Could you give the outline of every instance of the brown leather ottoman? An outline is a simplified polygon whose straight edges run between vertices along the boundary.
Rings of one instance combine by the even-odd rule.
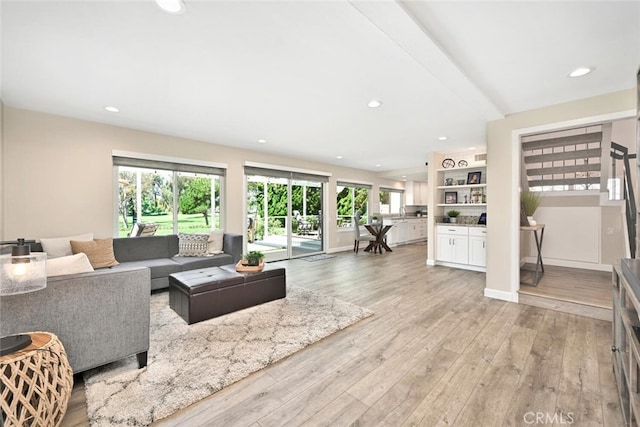
[[[239,273],[235,271],[235,265],[225,265],[225,266],[200,269],[176,273],[169,275],[169,289],[170,307],[177,313],[189,324],[198,322],[278,299],[286,297],[286,277],[284,268],[272,267],[265,265],[263,271],[255,273]]]

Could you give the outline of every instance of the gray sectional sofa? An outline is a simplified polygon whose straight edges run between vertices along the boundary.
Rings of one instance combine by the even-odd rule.
[[[241,258],[242,235],[225,233],[223,247],[224,253],[210,257],[174,257],[178,252],[178,235],[125,238],[114,238],[114,253],[120,265],[85,273],[49,277],[45,290],[20,295],[4,296],[0,299],[0,336],[39,331],[51,332],[57,335],[65,347],[71,367],[77,373],[136,354],[140,368],[145,366],[149,347],[150,303],[151,290],[168,287],[168,277],[171,273],[206,267],[234,264]],[[41,244],[32,244],[32,251],[42,251]]]
[[[224,253],[212,256],[202,257],[176,257],[179,251],[179,240],[177,235],[157,236],[130,238],[115,238],[113,243],[115,258],[121,264],[110,269],[114,270],[132,267],[148,267],[151,271],[151,290],[168,288],[169,284],[168,278],[170,274],[178,272],[237,263],[242,258],[242,235],[229,233],[224,233],[223,242],[223,249]]]
[[[65,348],[72,371],[77,373],[136,354],[140,368],[145,366],[149,344],[150,306],[150,272],[149,268],[135,267],[115,270],[103,269],[92,272],[52,277],[48,278],[46,289],[35,292],[0,297],[0,336],[39,331],[51,332],[57,335]]]

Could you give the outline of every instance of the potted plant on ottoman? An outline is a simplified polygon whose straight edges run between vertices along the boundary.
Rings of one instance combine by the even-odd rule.
[[[447,216],[448,215],[450,219],[450,223],[457,223],[457,218],[460,214],[460,212],[456,210],[451,210],[447,212]]]
[[[264,254],[260,251],[253,250],[248,252],[244,255],[243,259],[240,260],[236,266],[236,271],[253,272],[262,270],[264,266]]]

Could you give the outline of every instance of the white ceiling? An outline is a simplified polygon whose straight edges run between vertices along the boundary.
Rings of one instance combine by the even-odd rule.
[[[216,143],[375,171],[413,170],[423,166],[429,151],[455,152],[485,145],[485,122],[517,112],[633,87],[640,60],[640,2],[431,1],[204,1],[186,0],[186,14],[170,15],[159,10],[153,1],[1,1],[1,98],[6,105]],[[569,79],[566,73],[579,66],[595,66],[597,71],[578,79]],[[366,108],[372,98],[384,102],[379,109]],[[120,113],[107,113],[104,106],[118,106]],[[436,139],[444,134],[449,138],[443,143]]]

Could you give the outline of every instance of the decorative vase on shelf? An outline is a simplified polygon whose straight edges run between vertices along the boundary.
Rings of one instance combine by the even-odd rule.
[[[537,225],[537,223],[534,219],[533,216],[527,216],[527,221],[528,219],[529,226],[533,226]]]
[[[457,223],[457,218],[455,217],[450,217],[449,220],[450,218],[450,223]]]

